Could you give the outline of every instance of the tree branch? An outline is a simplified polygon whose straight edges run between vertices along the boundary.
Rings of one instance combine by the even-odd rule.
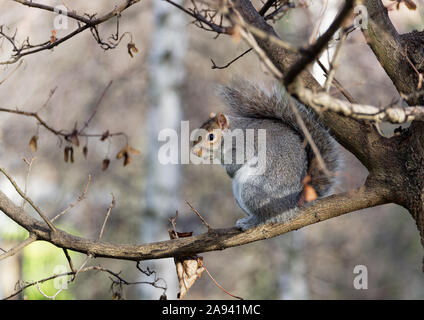
[[[45,240],[59,247],[95,256],[138,261],[152,259],[157,259],[181,256],[189,256],[197,253],[220,250],[274,237],[322,221],[329,219],[354,211],[391,202],[391,191],[383,186],[373,186],[353,190],[349,192],[331,196],[317,201],[311,206],[301,208],[298,215],[291,221],[279,224],[266,224],[243,232],[235,228],[223,229],[214,229],[200,235],[140,245],[113,244],[95,241],[72,235],[59,229],[53,233],[49,232],[45,225],[30,216],[0,191],[0,209],[11,219],[36,236],[38,240]]]
[[[7,36],[3,31],[2,26],[0,26],[0,35],[6,38],[12,44],[14,53],[11,59],[4,62],[0,62],[0,65],[12,64],[20,60],[22,57],[42,51],[51,49],[72,38],[78,34],[88,29],[92,30],[96,28],[98,25],[107,21],[114,17],[119,17],[123,11],[140,1],[141,0],[126,0],[124,3],[105,14],[99,18],[94,18],[94,16],[86,15],[82,16],[72,12],[67,12],[65,15],[79,22],[79,27],[62,38],[49,41],[36,45],[30,45],[27,39],[24,45],[19,49],[15,43],[14,36],[12,37]],[[26,6],[52,12],[57,12],[57,9],[54,7],[29,1],[21,0],[14,0],[14,1]],[[103,46],[103,44],[97,32],[95,38],[97,42]],[[114,46],[109,46],[109,48]],[[80,24],[84,23],[84,25]]]
[[[408,37],[404,37],[405,41],[403,41],[390,20],[388,13],[381,0],[367,0],[364,2],[368,12],[368,24],[366,29],[362,29],[363,34],[368,44],[374,53],[382,67],[393,82],[399,93],[408,96],[407,101],[410,105],[424,104],[424,100],[423,95],[414,95],[413,93],[417,91],[417,87],[419,82],[419,78],[413,68],[411,67],[409,59],[405,50],[404,42],[408,41]]]

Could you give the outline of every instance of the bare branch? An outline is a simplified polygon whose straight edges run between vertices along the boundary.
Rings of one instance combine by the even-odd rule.
[[[209,16],[207,10],[204,15],[200,14],[196,7],[193,9],[189,10],[171,0],[164,0],[167,2],[189,15],[195,19],[195,22],[198,22],[197,26],[207,31],[212,31],[217,33],[218,34],[229,34],[230,32],[227,27],[223,27],[222,25],[222,21],[218,24],[214,23],[212,19],[216,16],[215,15]],[[209,29],[204,27],[203,24],[208,25]]]
[[[0,190],[0,209],[10,218],[26,229],[35,234],[39,240],[45,240],[59,247],[96,256],[138,261],[144,260],[193,255],[198,253],[224,249],[277,236],[294,230],[350,212],[391,202],[391,190],[381,186],[373,186],[331,196],[317,201],[313,205],[300,208],[298,214],[293,220],[278,224],[266,224],[243,232],[235,228],[225,229],[214,229],[200,235],[141,245],[121,245],[95,241],[75,236],[58,229],[56,233],[49,232],[42,223],[31,217],[12,202]]]
[[[301,102],[307,104],[317,112],[320,113],[328,110],[350,117],[357,119],[373,120],[377,122],[386,121],[393,123],[403,123],[415,120],[424,120],[424,106],[411,106],[407,107],[395,106],[391,106],[384,108],[380,108],[370,105],[364,105],[352,103],[335,98],[324,92],[315,92],[306,88],[299,84],[294,91]]]
[[[95,18],[95,15],[90,15],[86,14],[82,16],[72,12],[60,13],[65,14],[78,22],[79,27],[62,38],[47,41],[39,44],[33,45],[30,44],[28,38],[25,41],[21,47],[18,47],[15,40],[16,32],[14,36],[9,36],[3,32],[2,26],[0,26],[0,35],[4,37],[12,44],[13,50],[13,54],[10,60],[4,62],[0,62],[0,65],[11,64],[15,63],[23,57],[32,54],[42,51],[49,50],[72,38],[78,34],[88,29],[90,29],[96,41],[101,45],[104,50],[113,48],[117,45],[111,44],[107,44],[102,41],[98,33],[97,26],[114,17],[119,17],[123,11],[140,1],[141,0],[126,0],[124,3],[98,18]],[[26,6],[39,9],[46,10],[52,12],[57,12],[57,9],[51,6],[46,5],[24,0],[14,0],[14,1]]]
[[[50,221],[42,212],[33,202],[30,198],[26,196],[24,192],[21,190],[13,179],[3,168],[0,168],[0,170],[7,178],[21,197],[30,204],[39,215],[42,218],[52,231],[56,231],[55,227]]]
[[[347,33],[343,31],[340,37],[340,40],[337,46],[332,60],[330,64],[330,70],[327,77],[326,81],[324,85],[324,90],[328,93],[331,87],[333,80],[335,76],[336,70],[338,66],[338,61],[340,57],[341,49],[347,37]]]
[[[287,73],[284,78],[284,83],[287,88],[305,68],[317,58],[322,51],[327,45],[335,33],[342,25],[348,15],[352,12],[354,4],[354,0],[346,0],[343,7],[337,16],[324,34],[319,37],[315,43],[308,48],[302,52],[302,56],[290,69]]]
[[[71,258],[69,254],[67,249],[65,248],[63,248],[63,251],[68,262],[69,264],[69,268],[70,266],[71,271],[76,273],[76,269],[75,269]]]
[[[116,202],[115,203],[115,198],[113,194],[111,194],[112,198],[111,204],[110,205],[107,211],[107,213],[104,220],[100,233],[98,239],[98,241],[100,241],[103,235],[104,229],[106,225],[108,219],[110,215],[111,211],[114,207]]]
[[[199,218],[204,225],[209,229],[207,230],[209,230],[213,229],[211,227],[195,208],[187,201],[186,202],[186,203],[191,209]]]
[[[58,214],[53,218],[50,220],[53,222],[65,214],[82,201],[86,198],[86,194],[91,181],[91,175],[88,175],[88,179],[85,187],[82,193],[77,199],[74,203],[72,203],[66,208]]]
[[[30,234],[30,236],[25,240],[9,250],[0,255],[0,261],[5,259],[9,257],[14,255],[19,252],[25,247],[37,240],[36,236],[32,234]],[[4,251],[3,248],[2,251]]]

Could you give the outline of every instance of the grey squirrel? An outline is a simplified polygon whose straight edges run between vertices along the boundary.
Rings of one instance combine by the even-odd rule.
[[[308,185],[316,192],[316,197],[324,197],[330,193],[336,181],[335,172],[339,169],[340,153],[334,140],[313,113],[300,103],[288,95],[284,88],[275,86],[271,92],[266,92],[250,82],[238,80],[229,86],[220,87],[220,95],[229,108],[229,113],[211,114],[208,120],[200,127],[201,131],[200,135],[193,145],[191,152],[203,159],[218,159],[232,179],[234,197],[240,207],[248,216],[237,221],[236,227],[245,230],[264,223],[288,221],[295,216],[300,203],[304,202],[303,194],[306,177]],[[289,104],[289,98],[293,101],[324,161],[330,176],[322,171],[313,151],[305,139],[294,112]],[[236,130],[244,133],[247,138],[247,130],[252,128],[255,133],[253,146],[246,143],[242,149],[244,160],[240,162],[236,161],[236,139],[223,133]],[[265,129],[266,137],[261,142],[257,133],[261,129]],[[261,145],[265,148],[265,161],[258,156]],[[229,153],[233,158],[229,161],[224,161]]]

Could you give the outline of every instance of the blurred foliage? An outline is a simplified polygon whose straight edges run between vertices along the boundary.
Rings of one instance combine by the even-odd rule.
[[[49,243],[42,241],[38,241],[24,248],[22,255],[22,275],[24,280],[30,282],[35,281],[52,276],[52,275],[71,271],[64,255],[62,249],[56,247]],[[57,295],[55,299],[58,300],[75,299],[75,296],[71,285],[66,284],[67,280],[71,278],[70,276],[66,276],[47,281],[39,285],[40,289],[48,296],[53,296],[61,287],[65,288]],[[37,286],[33,286],[25,290],[24,297],[26,299],[46,300],[47,298],[39,292]],[[70,252],[70,255],[76,263],[76,253]]]

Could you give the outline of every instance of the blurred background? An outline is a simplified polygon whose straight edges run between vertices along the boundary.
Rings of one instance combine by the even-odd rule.
[[[36,124],[35,119],[0,112],[0,166],[6,169],[22,188],[27,184],[27,194],[52,218],[81,195],[90,173],[91,181],[86,199],[57,221],[57,225],[70,233],[92,239],[97,238],[113,193],[117,202],[104,231],[103,241],[134,244],[168,239],[168,218],[179,212],[177,231],[205,232],[205,228],[184,202],[189,201],[214,228],[230,227],[243,215],[232,195],[231,180],[219,165],[161,165],[157,159],[158,149],[164,144],[158,140],[159,130],[172,127],[179,133],[181,120],[188,120],[192,131],[212,113],[224,109],[216,94],[216,85],[228,83],[233,77],[242,77],[267,86],[272,85],[272,78],[265,74],[254,53],[250,53],[224,69],[211,69],[211,58],[218,65],[224,65],[249,48],[243,42],[223,35],[218,37],[194,26],[191,19],[164,1],[145,0],[124,11],[120,20],[120,30],[130,32],[138,52],[131,58],[126,45],[131,40],[127,34],[116,49],[103,51],[89,32],[85,32],[51,50],[25,57],[21,66],[10,76],[17,64],[0,67],[0,81],[8,77],[0,86],[0,107],[38,111],[48,98],[51,90],[56,88],[54,95],[40,111],[40,116],[56,129],[70,130],[88,120],[108,83],[113,80],[88,128],[86,133],[125,132],[129,138],[129,144],[141,152],[126,167],[114,157],[125,144],[125,138],[117,136],[101,142],[99,138],[81,139],[81,146],[75,149],[75,163],[64,163],[63,148],[68,144]],[[423,253],[415,223],[407,211],[397,205],[386,205],[349,214],[271,239],[221,251],[201,254],[209,271],[226,290],[245,299],[422,299],[424,295],[424,278],[421,267]],[[359,102],[383,106],[398,98],[397,92],[367,45],[360,31],[356,30],[348,37],[336,77]],[[17,255],[0,262],[0,298],[13,294],[17,281],[34,281],[52,275],[57,267],[69,268],[62,250],[43,242],[34,242]],[[324,12],[319,30],[325,30],[337,12],[338,1],[306,1],[310,6],[291,10],[274,26],[280,36],[298,46],[307,45],[314,28]],[[50,39],[56,14],[26,7],[12,1],[0,0],[0,25],[7,25],[11,34],[17,29],[17,40],[22,41],[29,36],[32,44]],[[82,273],[56,299],[111,299],[113,294],[107,273]],[[343,149],[344,163],[338,193],[363,185],[367,170],[347,151]],[[401,5],[399,10],[390,10],[390,17],[400,33],[423,29],[423,1],[417,1],[418,9],[412,11]],[[154,270],[167,282],[167,298],[175,299],[179,288],[173,259],[142,262],[140,266]],[[80,13],[103,14],[113,9],[119,1],[55,1],[41,1],[48,5],[63,5]],[[134,262],[95,258],[88,265],[100,264],[116,272],[129,281],[153,280],[138,271]],[[189,291],[187,299],[233,299],[214,285],[205,272]],[[26,232],[0,212],[0,247],[7,250],[25,239]],[[146,285],[123,287],[122,297],[128,299],[158,299],[163,291]],[[353,284],[356,265],[366,266],[368,273],[368,289],[358,291]],[[22,201],[5,178],[0,176],[0,189],[19,205]],[[117,21],[113,19],[99,26],[100,35],[106,40],[115,31]],[[35,287],[14,297],[18,299],[45,299]],[[0,40],[0,57],[2,62],[10,57],[11,48],[7,42]],[[56,31],[58,39],[78,26],[70,19],[68,29]],[[47,295],[57,292],[50,281],[40,286]],[[38,151],[31,152],[29,141],[38,134]],[[77,267],[85,258],[85,254],[71,253]],[[112,160],[107,171],[101,170],[104,158]],[[23,158],[34,159],[30,172]],[[82,146],[87,143],[88,158],[83,157]],[[314,74],[322,80],[322,72],[314,66]],[[329,55],[323,54],[321,61],[327,65]],[[27,204],[26,210],[34,214]]]

